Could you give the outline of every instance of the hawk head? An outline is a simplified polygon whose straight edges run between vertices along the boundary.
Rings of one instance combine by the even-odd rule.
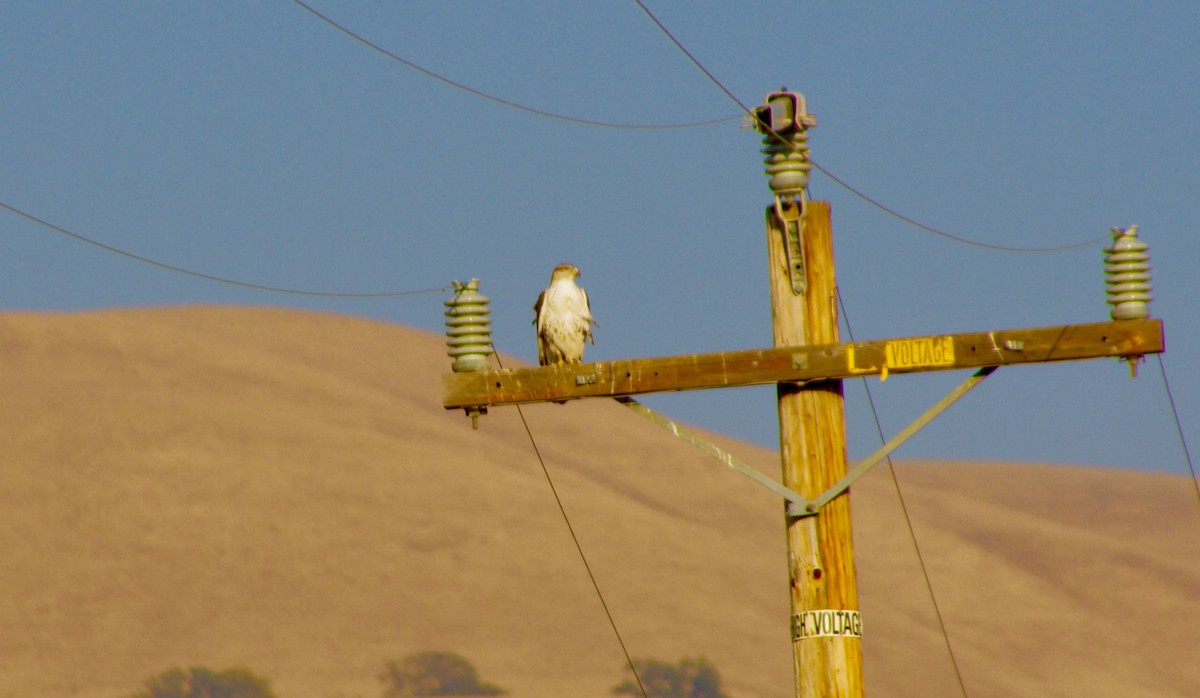
[[[580,276],[580,271],[575,265],[567,263],[561,263],[556,266],[551,275],[551,283],[562,281],[572,281]]]

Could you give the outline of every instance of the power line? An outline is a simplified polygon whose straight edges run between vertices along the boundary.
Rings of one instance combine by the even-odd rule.
[[[1103,235],[1093,239],[1068,245],[1032,248],[1006,246],[976,241],[955,235],[922,223],[885,205],[844,181],[810,158],[810,162],[815,168],[848,191],[864,201],[888,214],[924,231],[964,244],[999,251],[1019,253],[1041,253],[1065,251],[1092,246],[1108,239],[1109,235]]]
[[[1197,472],[1194,466],[1180,418],[1167,375],[1164,363],[1160,353],[1156,355],[1165,390],[1172,412],[1180,442],[1196,493],[1198,504],[1200,504],[1200,481],[1197,477]]]
[[[74,239],[127,258],[162,269],[214,282],[262,291],[285,294],[315,297],[350,298],[390,298],[446,292],[453,287],[447,286],[436,288],[402,291],[355,293],[351,292],[332,292],[284,288],[236,280],[200,272],[159,261],[130,252],[82,235],[50,222],[8,204],[0,200],[0,207],[27,220]]]
[[[644,698],[648,698],[647,692],[635,665],[593,572],[552,478],[520,405],[516,405],[517,411],[534,453],[539,463],[560,513],[595,592],[628,665]],[[504,369],[497,351],[494,355],[500,368]]]
[[[960,668],[952,647],[944,619],[932,585],[931,580],[899,482],[890,453],[886,459],[901,510],[907,526],[912,544],[924,579],[941,633],[962,695],[966,698],[967,692]],[[863,378],[862,383],[881,443],[887,443],[878,412],[867,379]],[[850,341],[855,342],[853,332],[840,289],[835,289],[838,304],[842,320],[846,327]]]
[[[659,130],[693,128],[715,125],[739,119],[741,115],[718,118],[695,122],[671,124],[639,124],[619,123],[588,119],[542,110],[500,97],[454,80],[412,62],[355,32],[312,7],[301,0],[292,0],[295,4],[352,39],[409,68],[452,87],[493,102],[515,109],[540,116],[581,125],[618,129],[645,130]]]
[[[742,117],[741,115],[680,124],[634,124],[599,121],[546,111],[509,100],[456,81],[412,62],[368,39],[332,19],[301,0],[291,0],[295,4],[342,33],[389,58],[438,81],[481,98],[532,114],[576,124],[608,128],[642,130],[693,128],[725,123]],[[1046,253],[1072,250],[1093,245],[1105,240],[1106,236],[1068,245],[1039,247],[1015,247],[976,241],[924,224],[885,205],[849,184],[810,158],[809,160],[816,169],[857,197],[904,222],[930,233],[959,243],[997,251],[1020,253]],[[753,118],[754,112],[708,70],[641,0],[634,0],[648,17],[697,68],[744,112]]]
[[[1032,253],[1043,253],[1064,251],[1093,245],[1107,239],[1106,235],[1095,239],[1062,246],[1030,248],[1005,246],[976,241],[954,235],[922,223],[910,217],[904,215],[884,205],[836,176],[809,157],[809,162],[819,171],[859,198],[902,221],[928,232],[960,243],[998,251]],[[683,44],[654,14],[641,0],[633,0],[662,32],[710,81],[734,102],[752,119],[756,119],[754,112],[731,91],[688,50]],[[768,127],[767,130],[782,142],[788,142]]]
[[[699,70],[705,74],[711,82],[723,92],[747,114],[753,117],[753,112],[743,103],[694,56],[654,14],[641,0],[635,0],[636,3],[649,18]]]

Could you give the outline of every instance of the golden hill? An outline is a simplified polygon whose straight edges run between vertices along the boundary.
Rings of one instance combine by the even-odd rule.
[[[602,697],[624,677],[622,656],[514,408],[494,409],[473,432],[468,419],[440,407],[439,374],[449,370],[441,336],[364,319],[275,309],[200,307],[62,314],[0,313],[0,697],[120,698],[170,666],[247,667],[269,678],[281,698],[375,698],[384,662],[426,649],[458,651],[515,698]],[[899,463],[896,470],[968,694],[973,698],[1024,696],[1200,696],[1200,510],[1186,477],[1102,469],[992,463]],[[705,654],[736,698],[792,696],[782,505],[773,495],[608,400],[525,407],[526,416],[599,584],[633,655],[671,660]],[[961,695],[889,473],[882,466],[854,487],[854,505],[868,693],[877,696]],[[767,449],[721,440],[743,459],[777,475],[777,457]]]

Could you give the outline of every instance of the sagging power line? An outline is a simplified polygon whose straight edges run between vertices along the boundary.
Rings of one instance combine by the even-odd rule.
[[[614,129],[643,130],[663,130],[697,128],[731,122],[741,118],[741,114],[685,123],[649,124],[622,123],[591,119],[553,112],[513,101],[465,84],[421,66],[370,40],[312,7],[301,0],[291,0],[298,6],[345,35],[382,55],[424,75],[454,88],[495,103],[535,115],[580,125]]]
[[[363,292],[344,292],[298,289],[280,287],[232,279],[189,269],[150,258],[104,243],[43,219],[0,200],[0,207],[16,215],[60,234],[120,256],[161,269],[218,283],[261,291],[274,293],[315,297],[340,298],[392,298],[432,294],[448,291],[452,286],[401,291]]]
[[[808,162],[815,168],[852,194],[888,214],[906,223],[933,234],[960,243],[996,251],[1030,253],[1042,253],[1059,252],[1091,246],[1106,239],[1105,236],[1062,246],[1038,247],[1021,247],[1001,245],[977,241],[949,233],[916,220],[882,204],[877,200],[849,184],[809,157]],[[715,76],[658,18],[641,0],[633,0],[659,29],[715,86],[739,107],[752,124],[762,126],[754,112]],[[766,132],[780,141],[779,134],[773,132],[769,126],[764,126]]]

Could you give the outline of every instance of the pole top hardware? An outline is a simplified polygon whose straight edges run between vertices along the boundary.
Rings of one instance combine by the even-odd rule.
[[[765,156],[765,173],[769,178],[769,185],[775,195],[775,206],[782,218],[781,199],[803,199],[806,195],[810,168],[807,129],[816,126],[816,117],[808,113],[804,94],[784,89],[767,95],[765,104],[754,109],[754,123],[756,130],[763,134],[763,147],[761,151]]]
[[[800,93],[787,91],[787,87],[781,87],[780,91],[769,93],[766,97],[765,104],[754,109],[757,130],[768,135],[784,135],[816,126],[818,121],[815,116],[807,113],[806,98]]]
[[[808,113],[804,94],[788,91],[785,86],[777,92],[768,93],[765,104],[754,109],[754,126],[763,136],[764,170],[774,195],[774,210],[785,236],[784,248],[792,292],[797,295],[806,293],[805,253],[799,229],[799,218],[807,197],[810,167],[807,129],[816,126],[816,117]]]

